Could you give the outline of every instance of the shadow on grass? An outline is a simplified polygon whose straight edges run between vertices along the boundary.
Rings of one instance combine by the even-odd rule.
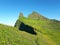
[[[19,28],[19,30],[27,32],[31,34],[32,34],[36,35],[36,31],[35,33],[34,28],[28,25],[25,25],[22,21]]]

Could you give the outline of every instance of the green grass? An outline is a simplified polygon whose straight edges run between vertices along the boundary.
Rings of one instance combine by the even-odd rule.
[[[0,45],[36,45],[35,40],[34,36],[35,38],[35,36],[25,32],[21,31],[20,31],[17,29],[13,27],[11,27],[4,25],[0,24]]]
[[[28,18],[21,18],[17,20],[19,21],[17,24],[16,22],[17,28],[16,27],[13,27],[5,25],[0,24],[0,45],[60,45],[60,22],[59,22],[48,20],[42,21],[44,20],[36,20]],[[36,29],[35,31],[37,34],[38,35],[34,35],[23,31],[21,31],[17,29],[19,27],[20,22],[21,21],[25,24],[30,26]]]
[[[39,37],[37,38],[41,40],[38,41],[40,45],[60,45],[60,35],[59,37],[60,33],[60,22],[58,21],[56,21],[52,20],[54,21],[48,20],[43,20],[45,21],[41,20],[36,20],[28,18],[21,18],[17,20],[24,22],[26,25],[32,26],[30,27],[36,28],[35,32],[36,31],[38,35],[35,36]]]

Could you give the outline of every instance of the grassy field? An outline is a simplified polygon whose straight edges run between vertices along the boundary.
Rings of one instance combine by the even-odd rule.
[[[18,19],[15,25],[16,27],[7,26],[7,25],[0,24],[0,45],[60,45],[60,21],[48,19],[46,20],[42,19],[41,21],[40,19],[38,20],[24,17],[21,18],[18,18]],[[34,27],[34,30],[37,34],[36,35],[29,33],[28,32],[19,30],[21,22],[22,22],[26,25],[31,26],[33,29]],[[28,29],[27,28],[27,30],[28,30]]]
[[[60,22],[59,21],[51,20],[43,20],[45,21],[41,20],[36,20],[28,18],[21,18],[17,20],[24,22],[24,24],[28,25],[36,29],[35,32],[36,30],[37,35],[36,35],[38,42],[39,45],[60,45],[60,35],[59,37],[60,33]]]
[[[0,45],[60,45],[60,36],[59,35],[60,35],[60,30],[57,30],[58,28],[54,29],[56,26],[55,27],[50,27],[52,25],[54,26],[54,24],[50,24],[47,22],[46,21],[41,21],[42,20],[38,21],[38,20],[31,20],[31,19],[29,19],[27,20],[27,19],[23,19],[21,21],[23,21],[25,24],[32,26],[33,28],[36,28],[35,32],[36,31],[37,35],[35,35],[23,31],[21,31],[14,27],[10,27],[10,26],[2,25],[2,24],[0,24]],[[37,22],[36,21],[37,21]],[[49,24],[49,25],[48,24]],[[49,26],[50,25],[50,26]]]
[[[36,45],[35,41],[36,37],[35,36],[30,34],[23,31],[19,31],[19,30],[13,27],[11,27],[4,25],[0,24],[0,45]]]

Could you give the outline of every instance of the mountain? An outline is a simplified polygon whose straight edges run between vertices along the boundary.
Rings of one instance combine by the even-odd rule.
[[[60,21],[53,19],[49,19],[44,16],[43,16],[40,14],[36,12],[32,12],[32,13],[27,16],[29,17],[24,17],[23,13],[21,12],[16,22],[14,27],[1,24],[0,25],[0,45],[60,45]]]
[[[27,16],[29,17],[26,17],[22,16],[24,17],[19,17],[16,22],[15,25],[15,27],[21,31],[23,31],[36,36],[37,37],[33,37],[37,39],[35,40],[37,44],[38,45],[60,45],[60,35],[59,37],[60,33],[60,21],[53,19],[49,19],[44,16],[43,16],[40,14],[34,11],[32,13]]]
[[[28,15],[28,18],[39,20],[46,20],[49,19],[45,17],[38,13],[34,11],[32,13]]]

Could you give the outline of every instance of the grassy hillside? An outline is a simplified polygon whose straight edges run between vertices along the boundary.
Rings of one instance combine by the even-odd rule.
[[[16,22],[15,27],[11,27],[12,26],[2,25],[2,24],[0,24],[0,45],[60,45],[60,21],[57,21],[57,20],[52,20],[44,17],[44,16],[39,15],[42,17],[40,18],[39,16],[36,17],[36,20],[35,17],[32,16],[33,18],[31,18],[31,16],[26,18],[26,17],[23,17],[23,14],[21,13],[21,16],[18,18],[17,22]],[[32,14],[35,15],[35,14]],[[38,15],[38,14],[37,15]],[[38,18],[39,17],[39,18]],[[21,29],[21,30],[20,30]],[[36,34],[35,34],[36,33]]]
[[[0,45],[36,45],[35,40],[35,36],[30,34],[23,31],[19,31],[19,30],[13,27],[11,27],[4,25],[0,24]]]
[[[35,35],[36,37],[33,38],[37,38],[35,40],[37,44],[37,45],[60,45],[60,36],[59,35],[60,35],[60,21],[57,21],[57,20],[51,20],[51,19],[46,18],[40,15],[42,18],[39,19],[35,19],[35,18],[38,18],[40,16],[34,17],[35,14],[36,14],[36,13],[35,14],[32,13],[33,16],[31,17],[31,14],[30,17],[28,17],[26,18],[26,17],[22,17],[22,18],[20,17],[20,18],[19,17],[16,23],[15,27],[17,27],[19,30],[22,21],[25,25],[28,25],[35,29],[34,30],[37,33],[37,35]],[[27,30],[29,30],[27,29]],[[38,14],[37,14],[38,15]],[[33,17],[33,18],[32,18]],[[33,35],[33,34],[32,35]]]

